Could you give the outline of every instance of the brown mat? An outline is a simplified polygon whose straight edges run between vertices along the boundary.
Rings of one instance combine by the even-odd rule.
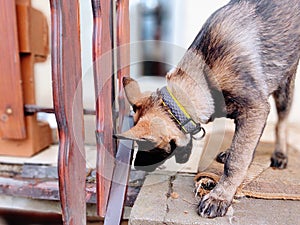
[[[261,142],[258,146],[252,163],[248,171],[247,176],[237,192],[235,197],[240,197],[244,196],[267,199],[279,199],[300,200],[300,152],[290,146],[289,147],[289,160],[287,169],[281,170],[270,168],[270,157],[274,149],[274,143]],[[196,185],[198,188],[198,194],[201,195],[207,194],[212,187],[213,183],[217,182],[220,176],[223,172],[223,165],[211,159],[215,157],[218,152],[207,154],[212,147],[217,147],[221,151],[226,149],[230,146],[232,133],[226,133],[226,135],[218,134],[212,136],[208,138],[208,142],[206,145],[204,155],[200,163],[200,170],[201,168],[201,164],[204,165],[208,162],[213,162],[206,168],[199,171],[203,172],[198,173],[195,178]]]

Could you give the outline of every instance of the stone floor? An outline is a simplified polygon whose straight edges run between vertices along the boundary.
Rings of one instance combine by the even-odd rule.
[[[148,175],[135,203],[132,209],[129,221],[129,225],[164,225],[168,224],[177,225],[186,225],[197,224],[201,225],[224,224],[267,225],[282,224],[291,225],[300,224],[300,201],[276,200],[268,200],[249,198],[242,198],[235,201],[228,211],[226,217],[211,219],[202,218],[196,213],[197,204],[199,200],[194,194],[194,187],[193,178],[196,173],[184,173],[181,171],[167,171],[157,170],[156,172]],[[289,125],[289,144],[300,151],[300,127]],[[274,125],[268,124],[262,137],[262,141],[274,141]],[[226,129],[233,129],[232,124],[226,124]]]
[[[244,198],[235,201],[228,211],[226,217],[211,219],[201,218],[196,211],[198,199],[194,196],[193,175],[189,174],[178,173],[174,177],[174,174],[156,174],[148,175],[143,187],[131,212],[129,223],[131,225],[191,225],[193,224],[198,225],[229,224],[252,225],[293,225],[300,224],[300,201],[274,200],[268,200]]]

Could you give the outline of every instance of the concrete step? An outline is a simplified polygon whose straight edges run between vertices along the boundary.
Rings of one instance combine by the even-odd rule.
[[[193,225],[233,224],[248,225],[265,225],[300,224],[300,201],[274,200],[267,200],[247,198],[243,198],[233,203],[225,217],[212,219],[201,218],[197,213],[196,210],[199,199],[194,196],[194,187],[193,178],[194,174],[174,173],[163,173],[161,174],[150,174],[147,176],[144,184],[132,209],[129,221],[129,225]]]

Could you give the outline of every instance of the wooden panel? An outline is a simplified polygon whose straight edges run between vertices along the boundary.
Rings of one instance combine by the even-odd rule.
[[[52,45],[51,49],[52,57],[52,76],[53,86],[54,108],[59,130],[59,153],[58,160],[59,188],[63,220],[65,225],[81,225],[86,224],[85,184],[85,154],[83,140],[83,105],[82,101],[81,70],[80,30],[79,11],[79,5],[77,0],[68,1],[60,0],[50,0],[52,25],[51,29],[52,39]]]
[[[128,115],[129,111],[129,106],[125,104],[125,96],[123,88],[122,80],[124,76],[130,76],[130,33],[129,9],[129,0],[118,0],[117,3],[117,50],[118,72],[118,78],[119,94],[118,98],[119,104],[119,128],[121,130],[123,121],[124,115]]]
[[[51,145],[52,141],[52,131],[48,123],[41,122],[37,121],[36,114],[31,116],[26,116],[25,121],[27,137],[24,139],[20,140],[4,139],[0,139],[0,155],[14,156],[23,157],[28,157],[33,155]]]
[[[48,25],[45,16],[40,12],[32,8],[31,7],[30,1],[18,0],[16,2],[16,4],[18,35],[21,64],[22,83],[23,89],[24,104],[35,104],[35,94],[34,71],[34,63],[38,61],[39,62],[43,59],[45,60],[49,54],[48,31]]]
[[[35,92],[35,88],[34,69],[35,58],[34,54],[21,54],[20,56],[21,62],[22,80],[23,96],[24,100],[24,104],[34,104],[36,103]]]
[[[20,140],[10,139],[0,139],[0,155],[19,156],[31,156],[52,144],[52,132],[48,124],[37,121],[36,113],[35,114],[25,116],[26,138]],[[37,42],[39,42],[42,49],[48,49],[48,41],[41,39],[41,33],[47,32],[47,29],[41,27],[36,25],[36,21],[30,19],[28,13],[30,10],[30,2],[28,2],[17,0],[17,19],[19,39],[19,43],[23,43],[23,49],[18,49],[24,51],[26,42],[30,43],[32,38]],[[23,104],[35,104],[35,89],[34,68],[34,64],[37,60],[37,48],[28,48],[32,52],[21,53],[20,56],[22,87]],[[26,32],[29,24],[37,30],[34,33]],[[39,14],[39,18],[35,18],[43,21],[44,17],[43,15]],[[42,58],[46,58],[47,54],[46,50],[43,54]],[[48,32],[44,35],[48,36]]]
[[[0,61],[0,136],[4,139],[24,139],[26,135],[24,118],[23,101],[22,93],[19,51],[17,33],[16,13],[14,0],[2,0],[0,3],[1,14],[0,12],[0,52],[4,54]]]
[[[2,164],[0,166],[0,194],[10,195],[11,196],[45,200],[52,200],[59,201],[59,191],[57,167],[44,165],[32,164]],[[130,175],[132,180],[129,180],[129,184],[127,192],[127,197],[125,201],[126,206],[132,207],[141,188],[145,178],[145,173],[141,173],[141,171],[132,171]],[[94,171],[86,170],[86,187],[85,189],[86,203],[96,204],[96,187]],[[116,225],[117,223],[112,224]]]
[[[45,61],[49,52],[48,35],[48,26],[46,18],[43,13],[31,7],[30,1],[24,1],[16,0],[17,6],[16,5],[17,14],[18,35],[19,45],[19,51],[22,53],[33,53],[38,61]]]
[[[18,4],[22,4],[26,5],[31,6],[31,0],[16,0],[15,2]]]
[[[34,64],[37,60],[37,53],[39,60],[42,53],[42,58],[45,59],[48,53],[48,40],[43,38],[43,35],[48,36],[47,24],[44,24],[42,28],[39,24],[46,19],[41,13],[37,13],[36,16],[31,16],[30,0],[16,0],[17,23],[19,44],[19,51],[23,51],[20,56],[23,104],[35,104]],[[26,138],[18,140],[14,139],[0,139],[0,155],[19,156],[31,156],[52,144],[52,133],[48,124],[37,121],[36,114],[34,114],[25,116]],[[35,46],[39,46],[39,48],[35,47],[30,47],[32,42],[35,42]]]
[[[93,54],[94,76],[96,100],[96,126],[97,148],[97,189],[98,215],[104,217],[106,212],[106,208],[111,182],[114,165],[114,152],[112,136],[113,132],[112,111],[112,62],[110,22],[111,0],[93,0],[92,2],[94,23],[93,38]]]

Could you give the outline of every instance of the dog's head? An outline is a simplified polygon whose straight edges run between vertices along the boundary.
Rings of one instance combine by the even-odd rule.
[[[123,133],[114,135],[118,138],[135,140],[139,147],[135,160],[135,167],[142,170],[153,171],[167,159],[174,155],[177,163],[185,163],[189,158],[191,152],[192,144],[190,135],[187,135],[180,130],[168,112],[168,108],[163,103],[162,97],[159,91],[153,93],[145,92],[147,93],[142,93],[138,84],[136,81],[130,78],[124,78],[123,81],[124,88],[127,98],[135,113],[134,116],[134,126],[129,130]]]

